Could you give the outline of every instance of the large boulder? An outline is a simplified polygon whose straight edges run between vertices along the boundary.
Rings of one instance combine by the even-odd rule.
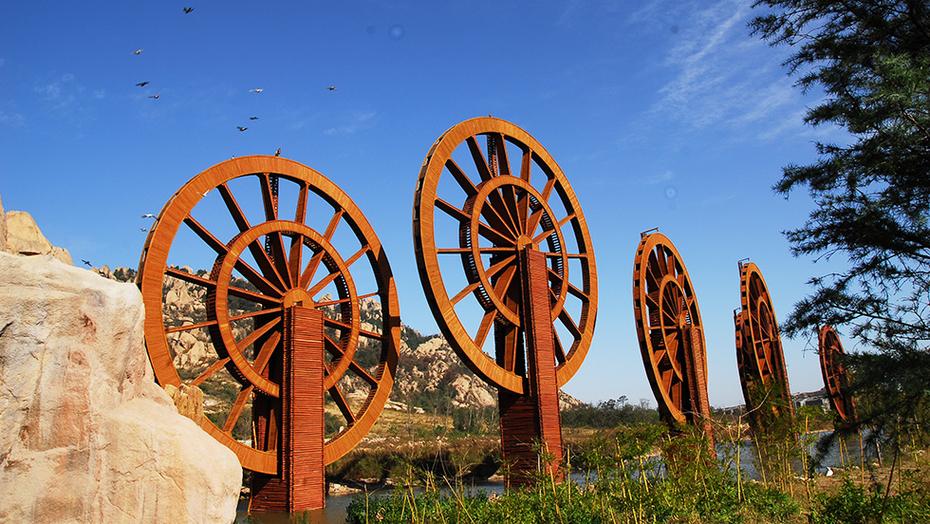
[[[49,255],[71,266],[72,260],[70,254],[66,249],[52,245],[50,241],[44,236],[39,227],[31,215],[24,211],[6,211],[5,216],[6,242],[6,250],[20,255]]]
[[[178,412],[166,392],[155,384],[143,343],[143,310],[140,293],[135,286],[107,280],[89,271],[62,264],[48,255],[25,257],[0,252],[0,522],[231,522],[235,517],[242,472],[235,455]]]

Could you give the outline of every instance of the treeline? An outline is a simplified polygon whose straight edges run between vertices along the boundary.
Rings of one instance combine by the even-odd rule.
[[[613,428],[622,425],[628,425],[659,422],[659,416],[657,410],[649,406],[648,401],[642,401],[637,405],[630,404],[626,396],[620,397],[599,402],[595,404],[584,404],[580,406],[562,411],[561,418],[563,426],[570,427]]]

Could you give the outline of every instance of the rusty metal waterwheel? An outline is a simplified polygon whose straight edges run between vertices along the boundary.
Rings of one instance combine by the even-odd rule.
[[[240,386],[225,421],[212,421],[205,415],[197,421],[201,427],[237,454],[243,467],[260,473],[277,474],[278,464],[274,423],[253,430],[252,439],[234,438],[232,431],[247,405],[256,401],[280,407],[281,376],[276,376],[275,365],[282,357],[283,312],[294,305],[323,309],[325,338],[324,391],[344,420],[327,438],[322,451],[325,465],[333,462],[353,448],[370,430],[385,405],[393,384],[399,349],[399,307],[391,270],[379,240],[359,208],[342,190],[318,172],[293,160],[267,156],[250,156],[228,160],[207,169],[186,183],[167,203],[149,233],[141,259],[138,279],[146,309],[145,334],[147,348],[159,385],[202,385],[224,370]],[[202,289],[204,320],[177,325],[167,325],[165,290],[174,278]],[[177,334],[200,329],[207,331],[216,359],[192,377],[177,366]],[[187,229],[215,255],[211,273],[196,273],[167,262],[180,229]],[[383,327],[380,333],[362,326],[360,305],[374,300],[380,304]],[[224,214],[230,228],[211,231],[194,208],[212,198],[212,215]],[[342,390],[345,377],[369,391],[362,401],[350,402]],[[296,194],[294,208],[286,213],[279,206],[278,193],[287,185]],[[362,362],[358,349],[364,345],[374,356]],[[372,288],[357,290],[359,278]],[[334,241],[338,230],[350,240]],[[313,217],[326,226],[310,226]],[[251,208],[243,197],[252,194]]]
[[[420,171],[414,206],[414,240],[418,269],[428,302],[444,336],[469,368],[489,384],[520,395],[527,392],[521,309],[518,255],[527,246],[544,252],[548,260],[551,323],[563,327],[563,338],[555,334],[555,360],[558,386],[564,385],[578,370],[592,342],[597,306],[597,278],[592,244],[581,207],[563,172],[543,146],[528,133],[512,123],[490,116],[463,121],[445,132],[432,146]],[[456,309],[471,297],[480,314],[477,328],[468,329]],[[439,220],[454,222],[458,235],[443,246],[437,236]],[[450,267],[442,262],[457,259],[463,272],[460,285],[447,290]],[[496,339],[507,341],[492,358],[483,349],[493,326]]]
[[[766,283],[757,265],[752,262],[740,262],[740,285],[741,309],[734,317],[736,332],[738,366],[747,409],[756,431],[765,432],[772,423],[794,419],[794,411],[781,340],[772,302]]]
[[[857,420],[855,400],[849,390],[849,378],[843,360],[845,353],[836,330],[832,326],[826,325],[821,327],[818,338],[819,346],[819,360],[826,391],[833,409],[836,415],[837,422],[842,425],[854,424]]]
[[[634,261],[633,284],[634,314],[641,353],[648,378],[659,405],[660,414],[671,424],[699,424],[709,431],[710,409],[707,391],[707,359],[702,321],[692,281],[677,249],[665,235],[657,232],[643,233]]]

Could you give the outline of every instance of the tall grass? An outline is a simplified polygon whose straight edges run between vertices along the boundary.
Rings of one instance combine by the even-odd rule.
[[[572,481],[558,482],[550,476],[538,475],[534,486],[497,495],[470,488],[458,480],[448,480],[408,467],[404,477],[390,494],[377,496],[358,496],[348,508],[348,521],[359,523],[405,522],[428,523],[530,523],[541,522],[564,523],[608,522],[612,523],[693,522],[930,522],[930,494],[925,475],[916,474],[910,483],[900,483],[894,493],[886,497],[878,483],[871,487],[855,483],[852,474],[839,486],[821,486],[812,475],[814,464],[806,451],[810,443],[795,432],[776,438],[755,439],[757,446],[753,458],[744,456],[741,431],[717,432],[729,444],[722,458],[709,456],[707,443],[698,435],[680,435],[671,439],[661,425],[642,425],[602,432],[584,443],[567,449],[565,466],[576,471]],[[749,478],[741,469],[748,459],[756,465],[760,478]],[[912,462],[917,470],[926,473],[925,457]]]

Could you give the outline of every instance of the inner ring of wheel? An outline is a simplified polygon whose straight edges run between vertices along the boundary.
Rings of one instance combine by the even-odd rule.
[[[567,282],[568,258],[560,228],[551,220],[555,215],[540,193],[531,185],[523,179],[511,176],[498,176],[478,185],[479,192],[467,201],[464,210],[472,216],[470,222],[461,224],[467,230],[462,238],[468,238],[471,245],[462,247],[470,247],[476,275],[482,286],[475,292],[478,299],[485,306],[493,305],[501,318],[516,326],[522,326],[520,314],[507,306],[495,292],[483,266],[483,260],[480,252],[479,225],[482,207],[487,204],[489,195],[504,185],[513,186],[526,193],[537,206],[542,208],[543,216],[549,218],[548,222],[540,222],[544,224],[551,222],[553,226],[553,232],[548,238],[555,234],[556,240],[553,246],[560,253],[562,282]],[[560,284],[556,302],[551,309],[551,319],[556,318],[564,305],[568,286]],[[526,239],[517,238],[513,243],[514,253],[517,257],[526,244]],[[535,232],[530,231],[523,235],[531,235]],[[528,239],[531,245],[532,238]]]
[[[668,359],[676,376],[681,382],[685,381],[678,359],[673,357],[670,351],[669,341],[674,339],[674,335],[669,335],[668,330],[678,334],[678,345],[676,356],[686,349],[683,346],[685,336],[682,329],[685,324],[685,311],[682,307],[682,300],[685,295],[684,290],[679,282],[670,275],[665,275],[660,284],[659,302],[660,320],[660,327]],[[666,311],[675,321],[675,325],[666,324]]]
[[[774,353],[775,336],[773,332],[774,320],[768,302],[763,295],[756,300],[755,309],[752,313],[758,327],[758,334],[759,340],[755,340],[757,335],[753,330],[750,323],[750,332],[753,338],[754,346],[753,350],[756,357],[756,368],[763,383],[767,383],[769,379],[780,380],[777,372],[778,368],[773,361]],[[767,373],[763,372],[762,362],[765,362]]]
[[[331,371],[324,379],[324,390],[330,388],[345,373],[354,357],[359,337],[359,308],[355,286],[347,267],[336,249],[318,233],[306,225],[290,221],[277,220],[261,223],[235,237],[228,246],[228,253],[222,257],[216,273],[217,285],[214,292],[214,312],[223,344],[233,364],[242,377],[260,391],[272,397],[278,397],[280,393],[280,385],[261,375],[244,356],[239,349],[229,323],[228,292],[234,266],[245,248],[261,236],[277,232],[292,233],[302,236],[305,245],[324,250],[323,265],[331,272],[339,272],[336,285],[342,299],[348,298],[352,320],[348,336],[344,334],[341,338],[346,344],[344,355],[337,361]],[[287,290],[286,295],[299,287]]]

